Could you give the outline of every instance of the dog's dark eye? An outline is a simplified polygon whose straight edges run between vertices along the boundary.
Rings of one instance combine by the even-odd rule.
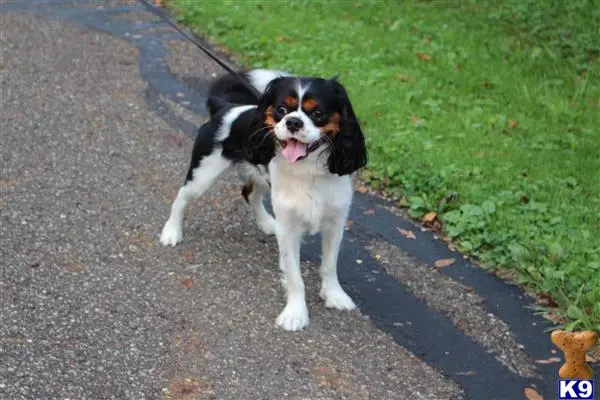
[[[313,118],[317,119],[315,120],[320,120],[324,117],[324,113],[320,110],[319,109],[315,109],[312,113]]]
[[[283,115],[285,115],[287,112],[287,108],[284,106],[278,106],[276,109],[277,113]]]

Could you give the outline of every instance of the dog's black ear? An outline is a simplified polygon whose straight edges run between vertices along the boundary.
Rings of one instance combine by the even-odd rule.
[[[249,133],[247,149],[249,161],[256,164],[267,165],[275,154],[275,143],[273,135],[271,132],[272,127],[265,122],[269,111],[275,100],[275,94],[278,87],[281,83],[282,78],[276,78],[268,84],[263,94],[259,100],[252,121],[252,129]]]
[[[260,117],[264,122],[264,115],[268,108],[272,106],[275,100],[275,95],[277,91],[281,86],[285,78],[281,77],[277,77],[268,83],[263,94],[262,95],[257,104],[257,117]]]
[[[367,163],[367,151],[363,134],[359,123],[354,112],[346,90],[334,77],[329,82],[336,97],[341,112],[340,119],[340,130],[333,140],[333,148],[328,160],[328,167],[330,172],[341,176],[350,174],[366,165]]]

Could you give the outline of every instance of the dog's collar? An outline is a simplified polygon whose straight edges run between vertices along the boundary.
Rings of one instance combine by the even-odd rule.
[[[307,148],[307,155],[314,151],[322,144],[327,140],[322,136],[322,137],[311,143]]]
[[[326,138],[322,136],[318,139],[307,146],[307,151],[306,155],[299,158],[299,160],[305,159],[311,153],[319,148],[326,140]],[[279,141],[282,146],[283,146],[283,142]]]

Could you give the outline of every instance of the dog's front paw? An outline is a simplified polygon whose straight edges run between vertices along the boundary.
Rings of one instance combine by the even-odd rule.
[[[309,317],[307,308],[305,302],[298,302],[296,303],[288,303],[282,312],[281,312],[276,321],[276,324],[282,328],[287,331],[297,331],[302,329],[309,324]]]
[[[174,246],[178,243],[183,239],[183,234],[181,225],[169,219],[165,224],[161,233],[160,238],[160,243],[165,246]]]
[[[321,289],[319,295],[325,302],[326,307],[331,308],[342,310],[352,310],[356,308],[356,306],[352,299],[348,296],[341,286],[335,284],[335,286],[328,288],[324,286]]]

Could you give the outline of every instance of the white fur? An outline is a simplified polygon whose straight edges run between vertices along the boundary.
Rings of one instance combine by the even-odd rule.
[[[160,238],[161,244],[174,246],[182,240],[183,236],[182,228],[185,210],[189,202],[203,194],[220,174],[226,170],[232,163],[221,156],[221,149],[217,148],[213,153],[201,160],[200,166],[193,170],[193,178],[180,188],[176,198],[172,205],[170,215],[163,228]]]
[[[284,71],[265,69],[256,69],[249,71],[248,75],[250,81],[255,88],[262,93],[264,92],[268,84],[273,80],[279,77],[291,76],[291,74]]]
[[[275,234],[275,220],[266,210],[263,200],[264,194],[269,192],[270,188],[268,173],[264,166],[254,166],[248,163],[240,163],[238,166],[238,172],[244,182],[253,181],[253,189],[248,196],[248,202],[251,207],[257,222],[259,229],[266,234],[271,235]]]
[[[321,137],[321,133],[318,127],[316,127],[310,118],[302,111],[292,111],[285,115],[280,122],[275,125],[274,132],[278,139],[284,141],[293,138],[303,142],[309,144],[317,140]],[[296,117],[302,120],[304,126],[296,132],[292,133],[289,132],[286,126],[286,120],[290,117]]]
[[[310,86],[310,84],[303,86],[298,81],[297,94],[298,92],[298,97],[300,100],[303,99],[304,95],[309,88]],[[301,101],[299,101],[299,106],[300,108]]]
[[[277,138],[282,141],[285,141],[292,138],[308,144],[309,144],[321,138],[321,134],[320,130],[306,114],[301,108],[302,100],[304,95],[308,88],[308,86],[304,87],[298,84],[297,92],[298,94],[298,105],[297,109],[287,113],[275,126],[273,130]],[[303,123],[303,127],[294,133],[289,132],[286,126],[286,120],[291,117],[295,117],[300,119]]]
[[[213,149],[211,154],[201,160],[200,165],[193,170],[193,178],[181,187],[175,200],[172,205],[170,215],[162,230],[160,237],[160,244],[174,246],[181,241],[183,237],[183,233],[182,229],[185,210],[189,202],[203,194],[220,174],[226,170],[232,163],[221,155],[222,149],[218,146]],[[231,126],[235,120],[242,113],[256,106],[251,105],[249,106],[241,106],[233,108],[225,115],[217,133],[217,137],[219,141],[225,140],[230,132]]]
[[[222,142],[229,136],[232,124],[242,113],[251,109],[256,108],[256,105],[248,105],[244,106],[238,106],[231,109],[223,118],[223,120],[218,132],[217,131],[216,139],[218,142]]]
[[[287,298],[286,305],[276,320],[276,324],[288,331],[302,330],[310,322],[305,297],[305,291],[300,266],[300,248],[303,235],[321,232],[323,239],[323,253],[320,271],[322,282],[319,294],[327,307],[350,311],[357,307],[340,285],[337,274],[338,255],[353,193],[351,177],[331,174],[327,167],[327,154],[323,145],[304,159],[291,164],[278,152],[269,165],[272,202],[276,220],[265,210],[262,197],[269,189],[269,183],[263,175],[266,171],[246,163],[240,163],[239,171],[244,178],[251,177],[255,185],[248,199],[260,227],[265,233],[276,233],[279,250],[279,262]],[[220,174],[233,163],[222,157],[220,148],[215,148],[212,154],[202,159],[199,167],[193,171],[193,178],[181,188],[172,206],[170,216],[163,229],[160,240],[163,245],[176,245],[182,238],[182,226],[185,207],[191,199],[200,196]],[[302,111],[295,111],[287,115],[295,115],[304,120],[304,128],[293,134],[295,138],[309,143],[318,138],[319,130]],[[253,106],[235,107],[225,116],[218,135],[220,140],[224,140],[227,136],[232,123],[240,114]],[[255,70],[250,74],[253,84],[260,90],[264,90],[268,82],[281,73],[268,70]],[[284,118],[275,130],[276,135],[283,141],[292,135],[286,130]],[[306,88],[299,88],[300,99]]]
[[[300,271],[300,245],[303,234],[321,232],[323,237],[323,253],[320,273],[322,280],[320,295],[328,307],[346,310],[350,310],[356,307],[354,303],[341,287],[337,274],[337,260],[345,222],[348,214],[353,192],[351,176],[338,176],[329,173],[325,165],[326,158],[315,152],[304,160],[290,164],[279,154],[270,162],[272,203],[276,219],[276,232],[280,254],[280,268],[283,274],[283,281],[286,288],[287,304],[277,319],[277,324],[286,330],[293,331],[300,330],[308,324],[309,320],[305,299],[304,286]]]

